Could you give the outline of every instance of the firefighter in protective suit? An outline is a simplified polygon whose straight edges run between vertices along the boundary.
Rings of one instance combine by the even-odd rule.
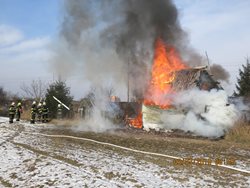
[[[44,123],[48,122],[48,116],[49,110],[46,104],[46,102],[43,102],[42,113],[42,122]]]
[[[57,119],[60,119],[61,121],[62,117],[62,108],[61,104],[58,104],[57,111]]]
[[[33,101],[31,108],[31,118],[30,123],[33,124],[35,123],[36,114],[37,112],[37,108],[36,101]]]
[[[9,123],[13,123],[14,117],[16,112],[15,103],[16,102],[12,102],[9,108]]]
[[[22,106],[20,101],[17,105],[16,110],[16,121],[19,121],[21,116],[22,110]]]
[[[37,116],[38,122],[41,122],[42,118],[42,111],[43,107],[42,102],[39,102],[38,106],[37,107]]]

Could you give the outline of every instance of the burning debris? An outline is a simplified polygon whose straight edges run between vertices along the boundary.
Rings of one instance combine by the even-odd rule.
[[[128,120],[130,125],[136,128],[143,128],[146,130],[154,129],[158,130],[163,129],[180,129],[186,131],[190,131],[198,135],[212,137],[222,136],[228,128],[232,126],[235,120],[238,116],[238,113],[234,105],[228,105],[228,101],[226,93],[222,89],[218,82],[213,79],[204,66],[202,67],[190,68],[183,63],[175,49],[168,46],[158,39],[156,42],[154,61],[152,68],[151,82],[150,82],[142,104],[142,109],[137,118]]]

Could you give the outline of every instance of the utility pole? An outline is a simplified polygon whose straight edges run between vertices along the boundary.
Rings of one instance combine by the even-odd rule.
[[[129,72],[129,67],[130,61],[128,57],[127,70],[127,102],[130,102],[130,84],[129,75],[130,77]]]

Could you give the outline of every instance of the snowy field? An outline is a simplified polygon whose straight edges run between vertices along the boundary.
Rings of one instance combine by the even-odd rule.
[[[161,157],[135,153],[109,146],[104,146],[96,143],[65,138],[48,137],[34,134],[36,133],[44,133],[48,134],[52,128],[55,133],[55,126],[38,124],[32,125],[23,121],[10,125],[7,118],[0,118],[0,187],[212,187],[250,187],[250,174],[227,169],[221,167],[190,165],[192,166],[175,166],[172,158]],[[250,170],[250,162],[247,158],[250,154],[249,150],[241,150],[241,155],[245,156],[246,160],[242,161],[237,161],[236,167],[241,169]],[[178,156],[182,156],[180,152]]]

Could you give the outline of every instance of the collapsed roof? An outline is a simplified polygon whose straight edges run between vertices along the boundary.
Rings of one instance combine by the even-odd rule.
[[[208,91],[212,89],[222,89],[222,88],[219,83],[213,79],[212,75],[208,73],[206,65],[202,67],[198,67],[180,70],[175,72],[175,78],[173,82],[172,83],[172,88],[173,90],[178,92],[179,91],[190,89],[196,87],[197,87],[202,90],[208,90]]]

